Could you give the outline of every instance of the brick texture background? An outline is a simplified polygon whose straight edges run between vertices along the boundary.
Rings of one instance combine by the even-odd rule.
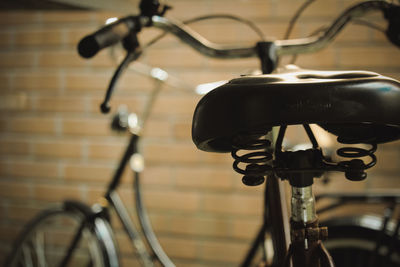
[[[50,11],[4,11],[0,13],[0,246],[0,262],[9,249],[11,242],[24,223],[40,210],[53,203],[68,198],[76,198],[89,203],[96,202],[116,166],[127,140],[127,135],[113,133],[109,127],[111,115],[101,115],[98,108],[115,65],[106,50],[91,60],[83,60],[76,54],[76,45],[80,38],[96,29],[110,16],[125,15],[104,12]],[[225,266],[237,264],[243,256],[260,223],[262,188],[247,188],[241,184],[241,177],[231,169],[232,160],[230,155],[205,153],[197,150],[191,141],[191,120],[196,103],[200,98],[190,87],[182,88],[164,86],[148,123],[141,148],[147,161],[143,179],[145,201],[149,209],[154,228],[167,252],[179,266]],[[375,71],[400,80],[400,50],[388,43],[383,33],[355,24],[345,28],[342,34],[328,48],[316,53],[299,57],[297,64],[305,68],[328,69],[359,69]],[[220,60],[207,58],[180,43],[176,38],[168,36],[146,52],[140,61],[151,66],[163,68],[189,85],[232,78],[258,67],[257,59]],[[170,2],[175,7],[168,15],[182,20],[199,15],[215,13],[233,13],[255,21],[268,37],[282,38],[290,17],[303,1],[297,0],[257,0],[239,1],[217,0],[198,1],[175,0]],[[317,191],[385,190],[399,187],[400,146],[399,142],[380,146],[377,154],[379,162],[365,182],[355,183],[346,181],[342,174],[335,175],[328,187],[318,184]],[[140,112],[148,93],[154,87],[154,81],[130,69],[120,83],[111,104],[114,112],[119,104],[126,104],[130,111]],[[257,36],[244,26],[227,20],[194,23],[193,28],[214,42],[229,43],[249,43],[257,41]],[[354,2],[346,0],[318,0],[307,10],[294,30],[292,37],[305,36],[320,26],[328,23],[346,6]],[[126,171],[120,191],[129,208],[133,209],[130,181],[130,173]],[[121,229],[117,228],[125,263],[131,263],[133,259]],[[303,142],[304,136],[296,127],[289,132],[290,142]],[[157,30],[147,29],[139,35],[142,44],[157,34]],[[368,15],[369,20],[385,26],[380,14]]]

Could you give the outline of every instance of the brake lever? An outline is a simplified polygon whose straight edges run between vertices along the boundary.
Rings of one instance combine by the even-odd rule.
[[[101,104],[100,107],[101,112],[104,114],[108,113],[111,109],[109,103],[117,82],[119,78],[124,71],[129,65],[132,62],[139,58],[141,54],[140,47],[136,34],[132,33],[123,39],[123,45],[127,53],[125,57],[119,65],[114,73],[112,78],[107,89],[104,100]]]

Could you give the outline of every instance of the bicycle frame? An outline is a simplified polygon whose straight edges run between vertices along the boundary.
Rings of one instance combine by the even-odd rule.
[[[141,26],[151,25],[172,33],[184,42],[188,44],[206,56],[221,58],[231,58],[260,57],[261,66],[264,73],[270,73],[275,69],[277,57],[281,55],[313,52],[324,47],[332,40],[348,21],[365,13],[370,10],[379,9],[385,10],[389,7],[389,3],[384,1],[368,1],[349,10],[341,15],[324,34],[320,34],[302,39],[267,42],[259,42],[256,46],[238,47],[228,47],[215,45],[193,32],[186,26],[175,21],[166,19],[159,14],[131,16],[122,19],[118,22],[107,26],[82,40],[79,46],[81,55],[85,57],[91,57],[101,49],[128,36],[133,37],[141,30]],[[292,215],[290,228],[289,222],[285,196],[281,181],[273,174],[267,178],[264,201],[265,206],[263,222],[261,229],[252,248],[241,266],[247,266],[254,256],[256,248],[262,241],[267,230],[271,230],[271,238],[275,248],[273,266],[289,266],[291,257],[295,266],[302,266],[312,258],[312,253],[306,251],[308,246],[308,237],[303,237],[304,247],[295,245],[289,245],[291,239],[295,238],[294,231],[304,230],[308,227],[319,233],[318,222],[315,212],[314,202],[309,211],[313,215],[309,218],[303,218],[299,211],[299,219]],[[128,234],[134,243],[137,235],[132,231],[133,227],[129,221],[126,211],[115,190],[119,183],[122,172],[132,155],[136,153],[136,145],[138,137],[134,134],[114,177],[108,188],[105,197],[117,212]],[[137,41],[135,37],[125,59],[121,64],[114,77],[118,77],[120,73],[128,63],[140,55],[141,50],[136,50],[139,46]],[[310,246],[320,251],[322,266],[334,266],[328,254],[321,244],[321,238],[318,234]],[[135,172],[136,198],[138,212],[142,212],[139,183],[139,172]],[[95,39],[96,35],[104,37],[107,42],[99,43],[98,50],[87,52],[88,45]],[[107,105],[114,86],[113,78],[102,106],[102,111],[106,111],[110,108]],[[113,28],[119,25],[127,26],[126,31],[115,39]],[[312,199],[311,186],[304,186],[306,191]],[[297,203],[298,205],[292,208],[292,212],[301,208],[301,204]],[[142,225],[146,225],[147,215],[140,221]],[[320,266],[314,259],[312,266]],[[154,253],[159,258],[154,248],[150,245]],[[306,196],[300,194],[299,201]],[[297,188],[293,185],[293,191]],[[144,254],[144,258],[148,257]]]

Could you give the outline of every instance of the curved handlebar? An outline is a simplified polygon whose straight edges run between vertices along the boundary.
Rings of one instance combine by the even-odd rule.
[[[257,45],[240,46],[224,45],[216,44],[209,41],[182,23],[174,20],[159,16],[152,16],[149,22],[149,17],[143,16],[129,16],[115,22],[82,39],[77,49],[82,57],[90,57],[94,55],[101,49],[111,45],[121,40],[133,32],[139,32],[142,26],[153,26],[173,34],[179,39],[204,55],[216,58],[241,58],[258,57],[258,52]],[[365,15],[368,11],[379,10],[386,11],[393,7],[398,7],[393,4],[386,1],[378,0],[373,0],[357,4],[344,12],[335,20],[327,30],[322,33],[305,38],[270,41],[266,43],[273,43],[276,55],[283,55],[307,53],[316,51],[326,46],[342,30],[345,25],[353,19]]]
[[[346,24],[355,18],[365,15],[367,12],[377,10],[387,10],[395,5],[388,2],[380,0],[373,0],[360,3],[347,10],[338,17],[324,33],[315,35],[305,38],[285,40],[277,40],[268,42],[274,44],[274,48],[277,55],[286,55],[313,52],[323,48],[341,31]],[[194,48],[204,55],[217,58],[244,58],[257,56],[257,45],[251,45],[242,47],[236,46],[219,45],[212,43],[197,33],[193,31],[187,26],[179,22],[159,16],[152,16],[152,25],[176,35],[180,40]]]
[[[204,55],[211,57],[220,58],[240,58],[253,57],[257,55],[256,51],[256,47],[252,45],[246,47],[223,45],[213,43],[209,41],[186,25],[182,23],[175,20],[162,17],[158,16],[154,16],[151,18],[152,22],[152,26],[163,30],[173,34],[177,37],[182,41],[195,49]]]
[[[343,12],[331,25],[326,31],[304,38],[286,40],[264,41],[252,45],[242,46],[223,45],[212,43],[191,29],[183,23],[170,19],[158,15],[150,16],[143,15],[135,16],[129,16],[116,21],[83,38],[78,45],[78,51],[81,56],[87,58],[94,56],[101,49],[121,41],[129,44],[129,36],[133,37],[134,45],[129,47],[127,56],[115,73],[107,91],[105,99],[101,107],[102,112],[109,112],[108,102],[111,96],[116,81],[118,77],[129,63],[137,59],[141,52],[135,49],[139,47],[137,42],[136,35],[144,26],[152,26],[173,34],[179,39],[204,55],[215,58],[242,58],[259,57],[261,60],[263,73],[270,73],[275,69],[278,56],[283,55],[297,54],[313,52],[323,48],[343,29],[345,25],[353,19],[365,15],[368,11],[379,10],[384,12],[385,17],[389,22],[389,26],[386,33],[390,41],[394,44],[400,46],[400,6],[394,4],[384,0],[371,0],[357,4]]]

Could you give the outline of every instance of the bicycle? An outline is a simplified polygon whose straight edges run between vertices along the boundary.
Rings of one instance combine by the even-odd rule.
[[[273,255],[264,255],[265,261],[272,256],[273,266],[289,266],[291,257],[295,266],[319,266],[313,253],[321,253],[323,266],[332,266],[332,260],[320,241],[326,237],[326,229],[318,226],[311,187],[314,177],[320,176],[324,170],[345,172],[348,179],[357,181],[367,178],[364,170],[373,166],[376,161],[375,155],[376,143],[390,141],[399,137],[398,122],[392,115],[399,111],[395,103],[385,114],[388,125],[363,124],[359,121],[346,121],[343,113],[341,118],[352,125],[348,127],[335,127],[335,121],[322,125],[327,129],[340,136],[342,143],[365,143],[373,145],[371,150],[346,148],[337,152],[345,157],[361,158],[364,154],[372,159],[368,165],[358,159],[333,163],[324,157],[307,122],[325,122],[324,117],[317,119],[311,115],[318,116],[310,106],[319,111],[326,111],[330,106],[319,97],[320,92],[307,95],[317,101],[315,106],[310,102],[279,103],[293,112],[281,115],[279,119],[259,115],[265,105],[279,107],[259,91],[256,95],[249,94],[250,90],[255,91],[263,86],[276,86],[274,102],[288,92],[280,88],[279,84],[300,88],[300,83],[304,86],[302,90],[306,91],[311,82],[315,87],[334,86],[325,90],[336,91],[338,83],[349,91],[352,86],[376,86],[394,94],[395,100],[399,100],[398,82],[371,72],[319,72],[302,70],[291,67],[282,73],[265,76],[249,76],[236,79],[214,90],[203,98],[198,105],[194,116],[193,139],[199,148],[208,151],[231,152],[234,159],[234,169],[244,175],[243,182],[248,185],[257,185],[263,183],[267,174],[265,202],[266,208],[264,222],[253,248],[263,243],[265,233],[269,229],[274,249]],[[109,111],[108,102],[117,79],[127,65],[141,54],[136,36],[142,25],[153,26],[172,32],[182,40],[208,56],[225,58],[240,57],[260,57],[264,74],[275,70],[278,55],[308,52],[321,48],[328,43],[349,20],[355,14],[363,13],[371,9],[383,9],[386,13],[398,12],[398,7],[383,1],[370,1],[359,4],[340,16],[324,34],[298,40],[288,40],[269,42],[260,42],[255,46],[234,48],[213,46],[193,33],[190,29],[182,24],[162,18],[167,6],[146,6],[149,2],[142,1],[142,16],[124,18],[100,30],[83,41],[80,51],[83,56],[92,57],[98,50],[123,39],[128,54],[115,73],[101,107],[102,111]],[[52,211],[46,211],[30,224],[17,243],[24,241],[43,219],[54,214],[72,214],[78,218],[77,233],[70,244],[66,254],[61,256],[61,266],[65,266],[70,259],[82,235],[93,235],[94,245],[88,247],[93,258],[89,263],[110,266],[118,266],[117,250],[108,223],[108,204],[113,206],[137,249],[145,266],[152,266],[152,256],[143,249],[144,245],[131,225],[119,197],[114,190],[118,185],[121,169],[133,156],[138,212],[144,212],[140,219],[147,240],[156,258],[165,266],[173,266],[160,247],[147,221],[144,208],[141,204],[139,181],[138,176],[141,170],[141,160],[136,147],[141,127],[133,117],[130,127],[133,135],[120,165],[105,195],[105,203],[92,209],[80,203],[69,201],[64,203],[63,207]],[[312,144],[312,149],[296,152],[282,152],[282,143],[287,124],[303,124]],[[378,258],[397,253],[394,249],[398,244],[399,223],[386,233],[388,220],[382,223],[382,242],[375,249],[374,256]],[[293,245],[289,247],[289,223],[285,210],[286,205],[281,183],[277,178],[285,175],[293,187],[292,224],[291,237]],[[255,103],[259,104],[256,110],[250,106],[246,111],[252,113],[236,112],[235,122],[245,123],[237,126],[232,120],[230,112],[235,110],[233,103],[240,103],[252,96]],[[399,46],[397,13],[393,13],[389,18],[390,40]],[[275,157],[272,165],[272,142],[265,138],[266,134],[271,138],[272,126],[281,126],[275,141]],[[30,248],[17,245],[10,258],[9,263]],[[35,242],[32,252],[38,252],[38,262],[43,258],[43,251],[38,250],[41,241],[39,237]],[[242,265],[248,266],[256,251],[252,249]],[[366,130],[374,129],[378,136],[361,136]],[[307,113],[294,122],[294,110]],[[355,119],[367,119],[361,115],[369,112],[365,109],[358,112]],[[396,258],[387,257],[391,264],[397,266]],[[230,93],[232,102],[223,102]],[[255,123],[245,118],[259,119]],[[361,224],[361,229],[369,229]],[[302,213],[303,205],[307,212]],[[242,154],[237,152],[251,150]],[[331,114],[330,119],[338,116]],[[344,244],[337,243],[338,248]],[[336,107],[335,112],[341,113]],[[340,238],[352,237],[347,235]]]

